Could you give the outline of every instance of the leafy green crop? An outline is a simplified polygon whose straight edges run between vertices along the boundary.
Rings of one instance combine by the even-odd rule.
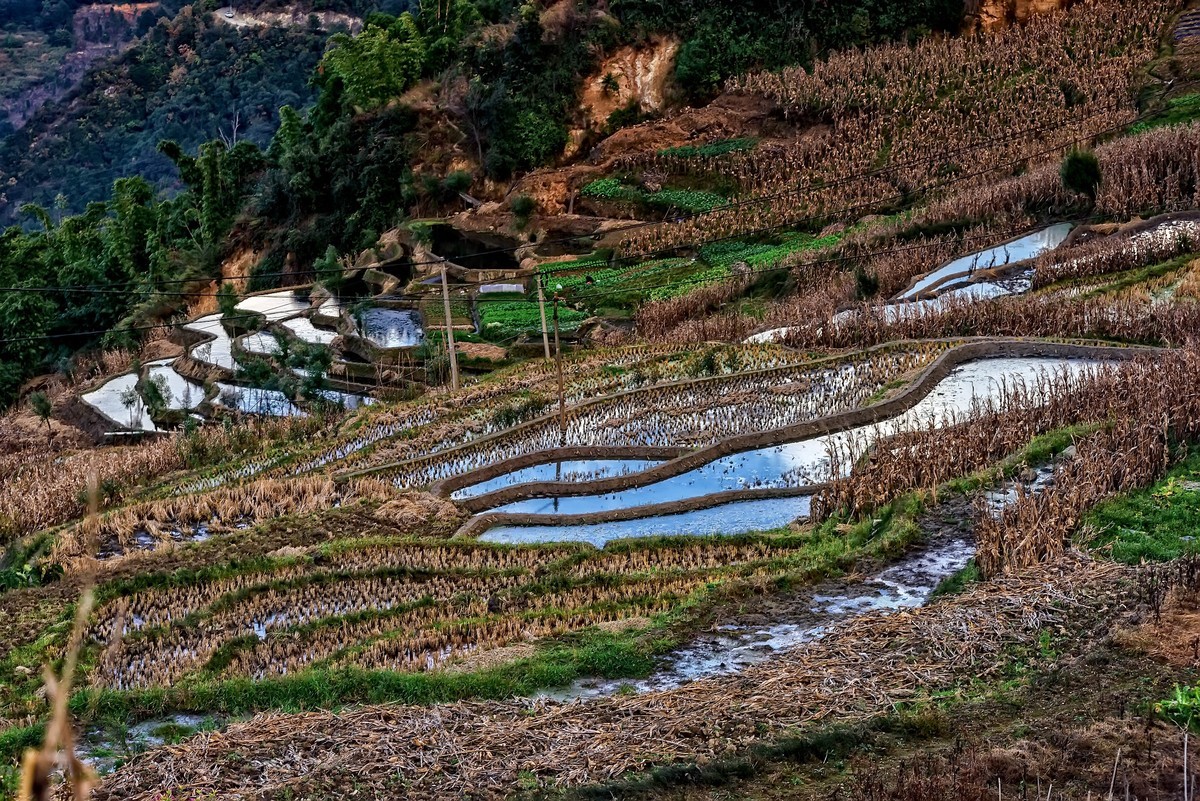
[[[590,183],[582,190],[582,194],[587,197],[603,200],[636,202],[643,198],[643,193],[638,189],[624,185],[620,180],[613,178],[603,178]]]
[[[721,140],[702,146],[681,146],[659,150],[658,155],[662,156],[680,158],[712,158],[736,152],[742,152],[751,150],[759,144],[757,138],[751,137]]]
[[[691,213],[707,212],[728,203],[728,198],[715,193],[701,190],[673,189],[669,188],[653,192],[647,192],[639,188],[626,185],[616,178],[603,178],[592,182],[582,189],[582,194],[586,197],[613,202],[643,203],[656,208],[674,208]]]
[[[645,196],[645,201],[653,206],[663,208],[674,208],[693,213],[707,212],[729,203],[727,198],[712,192],[698,190],[664,189]]]
[[[538,304],[528,300],[490,301],[480,304],[481,335],[488,340],[499,341],[514,339],[525,334],[541,334],[541,318]],[[587,319],[587,314],[559,305],[559,327],[561,332],[570,332],[575,330],[583,320]],[[550,303],[547,302],[547,325],[552,327]]]
[[[1200,687],[1190,687],[1176,686],[1172,696],[1155,704],[1154,709],[1157,714],[1183,728],[1193,731],[1200,731]]]

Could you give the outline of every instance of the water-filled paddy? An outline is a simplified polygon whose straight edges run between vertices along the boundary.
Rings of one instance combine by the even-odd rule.
[[[278,340],[274,334],[267,332],[256,332],[242,337],[241,345],[244,350],[250,353],[267,356],[278,354],[281,350]]]
[[[167,359],[148,363],[148,376],[149,380],[163,379],[169,394],[167,408],[174,410],[192,410],[203,401],[205,396],[203,385],[188,379],[178,373],[172,365],[174,359]]]
[[[137,373],[129,373],[110,380],[97,389],[82,396],[83,401],[117,424],[136,430],[153,431],[157,430],[136,387],[139,377]],[[135,401],[127,407],[125,398]]]
[[[640,472],[663,463],[655,460],[619,459],[599,459],[595,460],[573,460],[532,466],[457,490],[450,497],[455,500],[463,500],[521,484],[554,481],[588,481]]]
[[[263,295],[249,296],[237,304],[235,308],[238,312],[262,314],[268,322],[274,322],[306,313],[311,305],[308,298],[309,290],[305,288],[300,295],[290,290],[286,290]]]
[[[217,403],[228,408],[236,409],[242,413],[269,416],[305,416],[305,412],[295,406],[288,397],[279,391],[239,386],[218,382],[216,385],[218,389]]]
[[[388,349],[416,347],[424,341],[424,333],[420,316],[417,311],[380,308],[370,308],[361,313],[361,335],[378,347]]]
[[[696,536],[733,535],[780,528],[799,518],[808,517],[811,499],[804,496],[783,499],[738,501],[706,509],[671,515],[663,515],[627,521],[586,525],[508,526],[494,527],[480,537],[481,541],[503,544],[524,544],[558,542],[585,542],[600,548],[612,540],[655,536],[688,535]]]
[[[285,328],[298,339],[310,344],[328,346],[338,337],[338,333],[332,330],[317,328],[308,318],[298,317],[281,322],[280,325]]]
[[[191,348],[190,355],[198,361],[231,370],[237,366],[232,354],[232,340],[221,324],[221,313],[216,313],[200,317],[183,325],[184,329],[195,331],[211,337],[211,341],[206,341]]]
[[[898,297],[902,299],[916,298],[920,293],[933,289],[953,276],[978,270],[986,270],[1035,258],[1056,247],[1064,241],[1072,229],[1072,224],[1061,223],[1002,245],[968,255],[952,261],[923,277]]]
[[[530,499],[499,507],[494,511],[525,514],[570,515],[604,512],[699,498],[716,493],[761,488],[799,487],[829,480],[829,449],[864,445],[882,434],[908,429],[969,411],[974,400],[998,399],[1003,382],[1032,381],[1042,372],[1062,369],[1077,375],[1096,363],[1053,358],[998,358],[974,362],[957,367],[912,409],[885,423],[722,457],[686,473],[647,485],[606,494]],[[762,524],[758,529],[774,527]]]
[[[562,701],[603,696],[629,691],[644,692],[672,689],[698,679],[736,673],[769,659],[777,653],[821,639],[844,621],[867,612],[892,612],[924,606],[941,582],[964,568],[975,552],[974,544],[961,538],[934,544],[907,556],[865,581],[848,585],[824,585],[813,592],[806,605],[798,604],[779,622],[769,625],[725,625],[667,656],[658,670],[648,678],[636,681],[584,679],[563,690],[545,692],[542,696]]]

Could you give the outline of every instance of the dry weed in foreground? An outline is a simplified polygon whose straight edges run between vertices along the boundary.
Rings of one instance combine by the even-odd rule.
[[[84,591],[76,610],[74,625],[62,673],[57,678],[47,665],[45,673],[46,688],[54,703],[52,717],[47,729],[43,745],[40,749],[28,749],[23,758],[21,782],[18,798],[22,801],[39,801],[52,798],[54,773],[58,768],[64,772],[76,800],[86,799],[97,781],[94,772],[75,755],[72,729],[68,716],[67,704],[87,623],[94,601],[93,591],[89,586]]]

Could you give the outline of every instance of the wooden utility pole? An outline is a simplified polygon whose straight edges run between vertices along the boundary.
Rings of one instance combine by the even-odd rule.
[[[455,343],[453,331],[451,308],[448,286],[447,270],[444,263],[441,268],[441,273],[447,340],[450,361],[452,389],[455,390],[459,389],[459,378]]]
[[[553,318],[554,328],[554,336],[558,385],[560,428],[560,445],[565,446],[567,426],[566,421],[564,380],[559,332],[559,298],[557,293],[554,298]]]
[[[540,311],[542,335],[544,347],[545,358],[548,362],[551,357],[545,306],[545,301],[542,277],[540,273],[537,277],[538,299]]]

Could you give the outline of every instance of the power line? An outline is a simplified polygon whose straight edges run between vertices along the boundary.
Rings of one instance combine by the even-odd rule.
[[[1122,108],[1121,102],[1116,100],[1099,110],[1066,123],[1028,128],[1011,134],[984,139],[963,147],[944,151],[930,157],[879,168],[862,173],[852,174],[818,185],[812,183],[771,194],[743,199],[683,217],[679,222],[686,222],[723,212],[760,204],[809,191],[821,191],[865,180],[912,167],[932,163],[998,143],[1018,141],[1037,134],[1065,129]],[[595,235],[578,237],[563,237],[532,243],[493,249],[472,254],[469,258],[476,259],[494,255],[510,254],[527,247],[569,243]],[[312,269],[295,272],[264,273],[222,276],[220,280],[230,280],[317,275],[343,273],[344,269],[339,267],[322,270]],[[658,221],[642,221],[615,230],[621,234],[650,227],[657,227],[671,224]],[[217,278],[195,277],[158,281],[159,286],[215,281]],[[441,265],[449,260],[441,258],[434,260],[412,261],[408,266],[416,267]],[[495,281],[479,281],[458,285],[470,287],[487,285]],[[1131,122],[1115,128],[1137,123],[1147,115],[1143,114]],[[1042,154],[1036,153],[1019,158],[1016,163]],[[974,177],[1001,168],[996,167],[967,177]],[[1182,88],[1200,81],[1191,81],[1174,88]],[[1104,131],[1100,131],[1089,136],[1103,135]],[[171,296],[159,291],[159,296]],[[679,249],[687,246],[679,246],[668,250]],[[799,220],[788,225],[798,225]]]
[[[791,228],[831,216],[839,216],[981,176],[1060,149],[1062,145],[1024,156],[1012,162],[984,169],[971,174],[928,185],[886,198],[869,201],[776,225],[706,240],[702,243],[692,243],[665,248],[650,254],[624,256],[611,260],[607,264],[649,260],[667,253],[775,231],[781,228]],[[1014,141],[1045,130],[1061,130],[1070,126],[1064,124],[1026,130],[1013,137],[994,137],[990,140],[952,151],[947,151],[929,159],[890,166],[816,187],[811,186],[741,201],[692,215],[685,219],[690,220],[714,213],[769,201],[811,189],[827,189],[923,163],[932,163],[952,154],[965,152],[995,141]],[[0,287],[0,292],[25,292],[103,294],[137,294],[155,297],[216,297],[219,293],[205,292],[168,292],[152,288],[137,290],[94,287]],[[223,276],[222,280],[342,273],[345,268],[331,268],[327,270],[310,270],[299,272]],[[561,272],[582,271],[602,263],[590,265],[585,262],[556,269],[539,270],[541,275],[553,275]],[[197,277],[159,281],[158,286],[189,283],[208,283],[219,279]],[[513,252],[527,245],[472,254],[469,258],[476,259],[489,255]],[[491,280],[460,283],[457,288],[474,288],[503,282]],[[403,293],[389,296],[398,300],[418,300],[427,297],[416,293]],[[409,262],[412,267],[444,264],[448,259]],[[1141,117],[1129,123],[1125,123],[1085,136],[1099,136],[1137,122]],[[636,228],[665,225],[656,221],[618,229],[622,233]],[[1078,123],[1101,115],[1102,111],[1079,119]],[[563,238],[557,242],[569,242],[578,238]],[[1119,104],[1114,103],[1113,110],[1118,109]],[[1072,142],[1081,141],[1078,136]],[[543,244],[557,240],[546,240]]]
[[[0,344],[13,342],[86,336],[99,336],[110,333],[149,331],[193,326],[202,317],[187,321],[86,332],[79,332],[0,339]],[[919,243],[809,261],[805,266],[816,266],[849,263],[872,257],[892,255],[935,247],[934,243]],[[638,287],[639,291],[699,284],[709,284],[755,277],[772,273],[791,270],[792,266],[777,266],[728,276],[716,281],[700,278],[691,278]],[[292,306],[287,303],[267,310],[239,316],[221,317],[222,321],[254,321],[266,316],[268,321],[281,324],[286,322],[287,318],[271,321],[268,316],[273,312],[286,310]],[[987,238],[991,236],[1018,236],[1040,230],[1045,226],[1038,225],[996,233],[985,233],[964,237],[965,241]],[[476,298],[474,302],[490,302],[512,304],[537,304],[537,299],[525,297],[492,299]],[[625,293],[624,288],[604,292],[590,293],[579,298],[585,300]],[[1102,217],[1094,216],[1070,221],[1074,224],[1081,224]],[[297,312],[296,317],[304,316],[304,312]],[[430,296],[421,296],[421,299],[428,300]]]
[[[1060,150],[1067,144],[1074,144],[1086,139],[1105,135],[1127,127],[1150,116],[1147,112],[1130,122],[1122,123],[1075,138],[1068,143],[1053,146],[1037,153],[1026,155],[1006,164],[989,167],[967,175],[944,180],[887,198],[878,199],[838,210],[839,215],[884,204],[966,181],[994,172],[1007,166],[1011,167],[1033,158]],[[0,344],[15,342],[104,335],[113,330],[124,332],[152,331],[187,326],[189,322],[179,323],[166,323],[147,326],[134,326],[118,329],[107,329],[103,331],[80,332],[0,339]],[[748,237],[757,236],[787,228],[794,228],[808,221],[820,219],[815,215],[808,217],[758,229],[707,240],[699,244],[693,243],[660,250],[658,254]],[[772,268],[735,275],[715,281],[703,279],[683,279],[649,287],[638,287],[643,290],[690,285],[701,283],[709,284],[792,269],[788,266]],[[837,263],[864,258],[874,255],[887,255],[889,250],[816,261],[809,264]],[[645,256],[629,256],[614,260],[609,264],[650,260]],[[519,300],[503,298],[483,301],[503,303],[537,302],[527,298]],[[589,293],[588,298],[597,298],[619,293],[625,290],[612,290],[607,292]],[[398,299],[428,299],[423,295],[394,295]],[[247,315],[242,317],[229,317],[228,320],[257,319],[257,315]],[[39,288],[5,288],[5,291],[37,290]],[[179,296],[195,297],[198,293],[173,293]],[[214,279],[184,279],[180,282],[189,282]],[[478,286],[496,282],[479,282],[468,286]],[[116,292],[121,290],[96,289],[105,293]],[[439,259],[435,264],[445,263],[445,259]],[[577,266],[571,269],[582,270],[586,267]],[[51,291],[63,291],[58,288]],[[167,293],[158,293],[168,297]]]

